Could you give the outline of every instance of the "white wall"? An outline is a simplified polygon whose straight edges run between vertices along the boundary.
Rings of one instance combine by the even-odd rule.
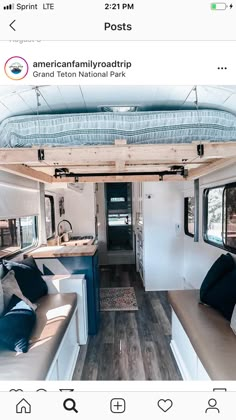
[[[199,207],[200,211],[199,242],[194,242],[192,238],[184,234],[184,269],[183,274],[186,280],[186,283],[194,288],[199,288],[207,272],[215,260],[223,253],[228,252],[204,242],[202,232],[202,200],[203,190],[206,188],[221,185],[230,182],[236,182],[236,176],[235,167],[232,166],[228,168],[211,174],[200,179],[200,205]],[[193,195],[193,183],[191,187],[186,188],[184,192],[184,196],[189,196]]]
[[[71,222],[73,230],[73,235],[91,235],[95,236],[95,200],[94,183],[85,183],[84,186],[83,191],[79,192],[72,191],[66,187],[64,188],[54,188],[51,186],[47,186],[45,193],[51,194],[54,198],[55,214],[56,232],[57,234],[57,226],[60,221],[64,219],[68,220]],[[60,197],[64,197],[65,214],[60,217],[59,210],[59,201]],[[66,224],[64,225],[66,230],[70,227]]]
[[[182,183],[176,182],[147,182],[142,185],[144,189],[143,194],[144,236],[144,264],[145,290],[158,290],[177,289],[182,287],[183,277],[183,202]],[[151,198],[147,197],[151,194]]]
[[[67,189],[65,193],[65,214],[63,218],[67,219],[71,222],[73,229],[73,235],[91,235],[95,236],[95,198],[94,183],[84,183],[84,188],[82,192],[75,192],[71,190]]]

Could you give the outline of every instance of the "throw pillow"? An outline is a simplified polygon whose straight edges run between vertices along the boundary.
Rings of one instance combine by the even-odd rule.
[[[34,258],[31,256],[26,258],[22,261],[22,264],[29,266],[31,268],[36,270],[41,277],[41,272],[38,267],[36,263]]]
[[[223,254],[215,261],[206,275],[204,279],[200,288],[200,300],[204,303],[208,303],[205,301],[205,297],[208,292],[223,276],[231,271],[235,268],[235,262],[231,254],[227,253],[228,254]]]
[[[231,319],[235,304],[236,304],[236,268],[223,277],[208,291],[204,297],[204,302],[221,312],[224,317],[230,321]]]
[[[32,261],[30,266],[28,261],[25,265],[24,261],[20,262],[16,262],[3,260],[4,267],[7,271],[14,270],[16,279],[21,290],[24,296],[26,296],[30,301],[35,302],[41,297],[47,294],[48,290],[46,282],[42,279],[41,274],[39,270],[36,265],[32,268]]]
[[[13,295],[15,295],[26,303],[34,310],[36,310],[37,306],[24,296],[15,278],[15,275],[13,270],[12,270],[7,273],[7,274],[1,281],[2,288],[3,292],[4,306],[5,310],[7,308],[11,299]]]
[[[4,316],[0,318],[0,342],[9,349],[13,351],[26,353],[28,351],[29,343],[29,339],[34,326],[35,325],[36,317],[35,313],[26,303],[15,296],[13,296],[10,305],[13,304],[13,306]]]

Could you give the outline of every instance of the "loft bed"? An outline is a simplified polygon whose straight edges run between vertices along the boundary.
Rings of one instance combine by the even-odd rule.
[[[71,114],[33,115],[11,117],[4,120],[0,125],[0,148],[28,147],[40,145],[58,147],[63,146],[112,145],[116,139],[125,139],[128,144],[156,144],[189,143],[193,141],[209,141],[213,142],[230,141],[236,141],[236,116],[228,112],[213,110],[185,110],[183,111],[170,111],[125,113],[109,112]]]
[[[113,112],[70,114],[32,115],[17,116],[4,119],[0,125],[0,170],[13,173],[35,179],[45,183],[64,182],[70,183],[77,182],[116,182],[192,180],[214,171],[236,163],[236,116],[225,111],[207,109],[195,110],[123,113]]]

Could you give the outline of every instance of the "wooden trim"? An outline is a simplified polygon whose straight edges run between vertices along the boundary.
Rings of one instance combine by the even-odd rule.
[[[53,178],[52,176],[40,171],[36,170],[33,169],[27,166],[19,164],[8,164],[6,165],[0,165],[0,170],[11,173],[31,179],[44,183],[51,183],[53,182]]]
[[[96,166],[79,166],[79,165],[71,167],[67,166],[70,172],[80,174],[94,173],[95,174],[105,173],[108,175],[110,175],[122,172],[128,173],[132,172],[133,173],[138,173],[149,172],[152,174],[156,172],[164,171],[168,169],[171,165],[155,164],[157,165],[127,165],[123,166],[122,163],[120,166],[116,165],[110,165],[102,166],[104,165]],[[46,173],[50,175],[54,175],[55,171],[55,167],[44,167],[43,170]]]
[[[236,157],[231,157],[233,158],[221,159],[217,160],[211,163],[205,165],[198,168],[192,169],[189,170],[188,180],[193,180],[195,179],[222,169],[223,169],[228,166],[232,165],[236,163]]]
[[[91,162],[87,161],[82,163],[78,162],[66,163],[66,167],[71,171],[75,171],[75,169],[78,169],[78,172],[89,168],[93,168],[97,170],[104,168],[115,168],[116,162],[114,161],[95,161]],[[163,167],[171,166],[176,164],[181,165],[186,164],[181,161],[177,162],[168,160],[162,160],[161,162],[137,160],[138,161],[125,161],[125,168],[133,170],[137,167],[153,168],[150,170],[155,170],[161,166],[166,165]],[[51,170],[56,168],[60,168],[62,166],[55,162],[53,164],[38,162],[39,163],[34,163],[30,165],[32,168],[45,170],[47,169]],[[197,158],[192,161],[187,161],[187,166],[202,165],[206,165],[206,163],[211,163],[213,159],[205,159],[204,162],[201,158]]]

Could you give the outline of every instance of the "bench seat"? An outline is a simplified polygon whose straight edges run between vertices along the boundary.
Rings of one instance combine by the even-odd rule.
[[[11,351],[1,349],[0,354],[0,380],[34,380],[57,379],[58,369],[57,365],[59,358],[60,349],[62,349],[63,357],[65,359],[66,353],[62,346],[63,339],[68,329],[77,308],[77,297],[76,293],[52,294],[44,296],[37,301],[39,305],[36,312],[36,323],[31,338],[31,344],[28,353],[18,353]],[[68,352],[74,349],[76,343],[68,343],[67,339],[67,363],[69,363]],[[71,348],[68,348],[68,344],[71,344]],[[62,365],[61,370],[65,369]]]
[[[211,380],[236,380],[236,337],[231,328],[229,321],[224,318],[219,312],[209,307],[199,303],[199,290],[176,290],[168,292],[168,297],[172,308],[184,330],[196,354]],[[176,332],[172,330],[172,340],[179,341]],[[186,358],[186,354],[180,354],[183,360]],[[179,349],[182,344],[175,343]],[[200,378],[191,378],[195,380]],[[180,332],[179,337],[182,336]]]

